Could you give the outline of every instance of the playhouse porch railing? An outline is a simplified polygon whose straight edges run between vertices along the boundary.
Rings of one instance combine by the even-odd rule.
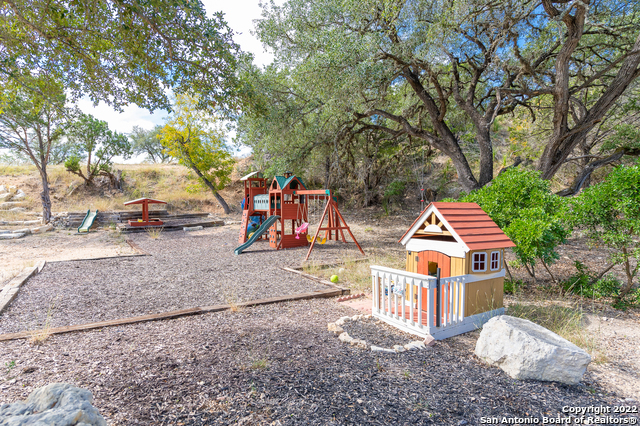
[[[371,265],[372,281],[372,296],[373,300],[372,315],[404,331],[424,337],[429,335],[439,340],[479,328],[485,322],[491,317],[503,313],[504,309],[500,308],[465,317],[467,283],[496,278],[505,276],[503,271],[487,276],[468,275],[440,278],[440,285],[438,290],[438,279],[434,277],[380,266]]]

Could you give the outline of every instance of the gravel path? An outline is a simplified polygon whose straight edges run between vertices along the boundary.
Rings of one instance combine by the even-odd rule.
[[[164,321],[109,328],[98,331],[54,336],[42,346],[31,346],[25,341],[0,342],[0,366],[15,361],[15,368],[0,373],[0,403],[24,398],[36,387],[53,382],[66,382],[89,389],[95,396],[95,404],[111,425],[332,425],[397,424],[478,425],[482,416],[555,417],[566,406],[613,406],[621,403],[620,399],[602,394],[588,372],[582,386],[571,386],[509,379],[501,370],[484,365],[471,354],[478,332],[445,340],[426,350],[384,355],[358,349],[342,343],[326,329],[327,322],[354,312],[332,300],[311,300],[248,308],[235,312],[228,311]]]
[[[237,245],[237,230],[225,228],[208,229],[199,233],[165,232],[157,240],[144,233],[131,235],[132,241],[151,256],[53,263],[47,264],[42,272],[27,282],[7,310],[0,315],[0,333],[38,329],[45,323],[48,313],[53,327],[94,322],[202,306],[243,302],[257,299],[330,289],[324,285],[282,270],[278,267],[299,265],[306,252],[302,249],[277,251],[269,248],[267,242],[257,242],[245,253],[239,256],[234,255],[233,250]],[[325,245],[316,255],[330,260],[340,255],[340,244]]]

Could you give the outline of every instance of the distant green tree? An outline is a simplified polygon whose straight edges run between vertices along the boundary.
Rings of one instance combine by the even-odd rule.
[[[626,284],[618,291],[617,302],[621,301],[632,289],[637,278],[640,266],[640,165],[635,165],[631,167],[617,167],[603,182],[586,189],[579,196],[572,200],[571,218],[574,226],[585,231],[593,247],[608,247],[613,251],[608,258],[612,264],[622,266],[627,279]]]
[[[14,157],[26,158],[36,166],[41,177],[42,187],[41,197],[43,212],[43,222],[48,223],[51,218],[51,202],[47,168],[51,158],[51,153],[60,142],[69,122],[70,117],[74,115],[75,111],[65,106],[66,98],[60,85],[44,85],[39,87],[39,91],[47,95],[40,96],[22,88],[9,84],[3,87],[0,120],[0,148],[8,149]]]
[[[64,164],[67,171],[82,178],[87,186],[92,185],[96,176],[105,176],[109,178],[113,186],[119,187],[119,179],[113,172],[112,163],[113,157],[120,156],[126,159],[131,156],[131,145],[126,135],[110,131],[107,123],[87,114],[82,114],[78,120],[72,125],[68,133],[68,139],[74,144],[76,153],[68,158]],[[82,170],[82,162],[86,162],[85,171]]]
[[[185,95],[177,95],[173,110],[173,114],[168,122],[161,131],[161,142],[167,154],[177,159],[179,163],[192,170],[196,175],[199,182],[210,190],[226,214],[230,213],[230,208],[219,192],[229,183],[234,161],[228,149],[223,140],[223,134],[216,125],[216,120],[215,116],[205,111],[197,109],[198,96]]]
[[[535,263],[539,259],[554,281],[556,280],[547,266],[559,258],[556,248],[563,243],[570,234],[570,229],[565,225],[566,199],[551,193],[549,181],[541,179],[540,172],[512,168],[501,174],[493,180],[491,186],[486,186],[463,197],[461,201],[478,203],[483,209],[517,246],[513,249],[517,259],[535,280]]]
[[[171,157],[165,150],[160,141],[159,134],[160,136],[163,126],[158,125],[149,131],[138,126],[134,126],[130,135],[129,136],[131,140],[133,153],[139,155],[146,155],[148,159],[154,163],[164,163],[170,161]]]

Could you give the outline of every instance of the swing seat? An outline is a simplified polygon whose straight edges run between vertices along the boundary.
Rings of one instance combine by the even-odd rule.
[[[327,239],[326,234],[323,238],[318,240],[317,242],[320,244],[325,244]],[[307,239],[309,243],[313,242],[314,238],[308,234],[307,235]]]
[[[302,233],[306,231],[308,229],[309,223],[304,222],[301,226],[295,229],[295,234],[296,234],[295,238],[297,239],[301,239],[299,237],[300,233]]]

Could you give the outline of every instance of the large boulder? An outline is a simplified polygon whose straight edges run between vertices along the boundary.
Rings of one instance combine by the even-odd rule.
[[[577,346],[547,329],[528,320],[504,315],[493,317],[484,325],[475,349],[475,354],[488,363],[499,367],[514,379],[531,379],[545,381],[554,381],[567,384],[575,384],[579,383],[591,359],[589,354]]]
[[[69,384],[59,383],[54,383],[37,389],[31,393],[26,401],[0,405],[0,425],[20,426],[24,425],[41,426],[49,425],[64,426],[106,426],[106,422],[95,407],[91,406],[93,399],[92,394],[87,390],[75,387]]]

